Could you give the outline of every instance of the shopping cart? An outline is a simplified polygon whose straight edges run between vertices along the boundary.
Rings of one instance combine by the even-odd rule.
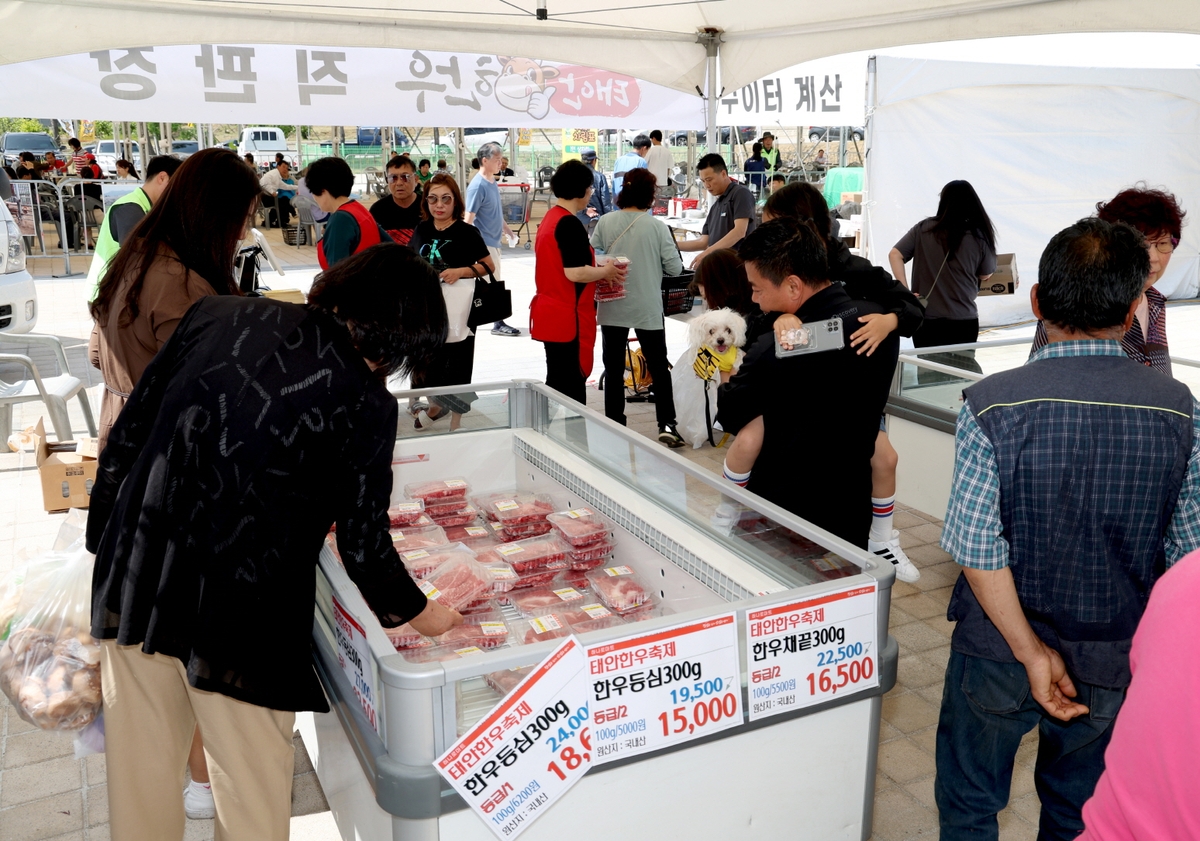
[[[525,237],[524,249],[529,250],[532,244],[531,212],[533,191],[532,185],[525,183],[499,183],[503,219],[515,232],[519,239],[523,233]]]

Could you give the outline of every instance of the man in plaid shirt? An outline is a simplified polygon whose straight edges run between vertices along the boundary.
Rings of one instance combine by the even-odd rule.
[[[1185,385],[1127,358],[1119,342],[1133,321],[1150,264],[1144,237],[1130,226],[1086,218],[1055,236],[1044,251],[1031,297],[1034,313],[1045,323],[1048,342],[1021,368],[991,376],[967,389],[957,428],[954,485],[941,544],[963,568],[950,602],[948,618],[956,620],[938,730],[936,796],[943,840],[998,838],[997,814],[1007,803],[1015,754],[1025,732],[1039,726],[1039,750],[1035,777],[1042,805],[1039,838],[1072,839],[1083,829],[1081,810],[1100,776],[1113,722],[1130,680],[1130,644],[1155,580],[1172,564],[1200,545],[1200,408]]]

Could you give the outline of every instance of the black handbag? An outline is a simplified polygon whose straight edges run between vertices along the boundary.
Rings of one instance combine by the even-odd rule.
[[[474,293],[467,319],[467,326],[473,328],[505,319],[512,315],[512,303],[511,294],[502,281],[496,280],[492,272],[488,270],[488,279],[484,278],[474,265],[471,270],[475,273],[474,285]]]

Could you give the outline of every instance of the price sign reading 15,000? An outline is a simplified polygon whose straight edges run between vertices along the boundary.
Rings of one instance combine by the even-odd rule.
[[[817,704],[836,697],[878,685],[875,641],[877,636],[876,613],[877,595],[876,584],[858,585],[802,601],[787,603],[748,612],[746,650],[748,668],[750,717],[754,720]]]

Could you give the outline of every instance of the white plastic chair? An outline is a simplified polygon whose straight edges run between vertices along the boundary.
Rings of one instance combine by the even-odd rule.
[[[51,377],[42,377],[32,359],[22,354],[0,353],[0,364],[10,363],[22,366],[27,374],[24,378],[10,382],[0,378],[0,441],[6,441],[12,430],[12,406],[19,403],[44,402],[58,441],[74,440],[66,402],[75,396],[79,398],[88,432],[94,438],[97,434],[97,429],[87,397],[84,383],[69,373],[69,366],[60,340],[56,336],[35,334],[0,334],[0,348],[18,346],[45,345],[54,351],[61,374]]]
[[[314,245],[323,233],[325,222],[316,222],[311,209],[316,206],[314,202],[306,197],[298,195],[293,202],[293,207],[297,210],[298,219],[297,223],[298,227],[306,232],[306,244]],[[300,237],[296,237],[297,247],[300,247]]]

